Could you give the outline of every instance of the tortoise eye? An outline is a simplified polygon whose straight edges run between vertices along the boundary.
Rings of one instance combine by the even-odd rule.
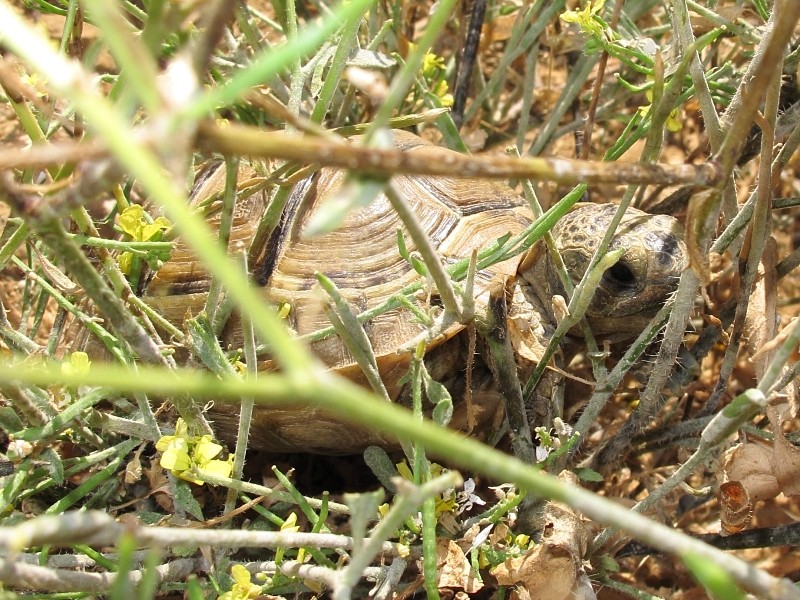
[[[635,273],[629,265],[621,261],[620,260],[605,272],[602,279],[606,283],[618,288],[631,288],[635,286],[637,279]]]

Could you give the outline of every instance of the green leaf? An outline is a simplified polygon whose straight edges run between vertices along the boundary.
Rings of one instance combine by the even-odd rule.
[[[52,479],[56,485],[61,485],[64,481],[64,469],[62,461],[59,455],[51,448],[46,448],[42,451],[41,456],[45,460],[45,465]]]
[[[9,406],[0,406],[0,428],[4,429],[7,432],[15,432],[19,431],[25,427],[14,410],[14,409]]]
[[[174,499],[175,504],[182,508],[186,512],[201,522],[204,518],[201,507],[193,495],[191,487],[187,482],[180,480],[176,478],[175,483],[176,495]]]
[[[712,598],[720,600],[744,600],[746,596],[736,584],[730,574],[717,564],[698,554],[689,552],[682,555],[682,559],[694,577],[706,590]]]
[[[595,482],[602,482],[604,479],[602,475],[596,471],[589,468],[578,468],[573,471],[582,481]]]
[[[393,494],[395,491],[395,487],[390,479],[398,475],[397,470],[394,463],[384,449],[376,446],[370,446],[363,452],[364,461],[383,486]]]
[[[618,562],[609,554],[604,554],[599,557],[599,566],[603,571],[612,572],[616,573],[620,571],[620,567]]]
[[[435,405],[432,414],[432,418],[437,425],[447,426],[452,418],[453,412],[453,405],[451,396],[445,386],[432,378],[427,371],[427,369],[423,369],[423,381],[427,398]]]

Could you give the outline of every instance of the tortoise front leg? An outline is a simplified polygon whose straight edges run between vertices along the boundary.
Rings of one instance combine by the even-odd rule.
[[[504,403],[505,414],[511,433],[511,442],[514,455],[526,463],[535,464],[536,460],[532,435],[521,387],[514,350],[510,341],[507,323],[508,312],[505,294],[505,290],[501,289],[491,293],[486,313],[483,317],[478,319],[478,327],[487,350],[486,361],[492,373]]]

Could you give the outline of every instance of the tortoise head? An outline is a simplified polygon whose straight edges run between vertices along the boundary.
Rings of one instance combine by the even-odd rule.
[[[610,250],[623,249],[624,253],[618,262],[605,272],[587,311],[586,316],[594,332],[600,334],[618,333],[620,338],[640,332],[647,322],[654,316],[677,287],[680,276],[688,262],[682,227],[674,217],[663,215],[649,215],[635,209],[628,209],[623,217],[610,246]],[[594,253],[609,227],[617,208],[612,204],[582,206],[565,215],[553,229],[552,234],[572,280],[576,283],[583,277]]]

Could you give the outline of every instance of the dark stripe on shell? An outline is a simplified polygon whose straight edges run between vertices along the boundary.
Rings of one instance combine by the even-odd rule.
[[[262,263],[254,268],[253,272],[256,277],[256,283],[260,286],[266,285],[275,270],[283,248],[288,240],[290,230],[299,209],[307,195],[314,192],[319,175],[318,173],[298,183],[293,189],[281,215],[279,222],[270,235],[266,243],[266,251]]]

